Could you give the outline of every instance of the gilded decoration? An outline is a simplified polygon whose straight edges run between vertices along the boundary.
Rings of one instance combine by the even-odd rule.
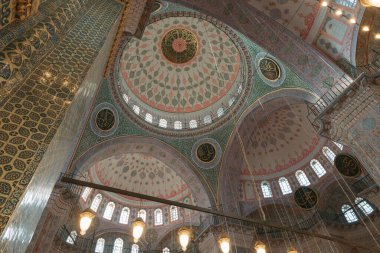
[[[294,196],[295,201],[298,206],[304,209],[311,209],[315,207],[318,203],[318,196],[316,192],[312,189],[308,187],[304,187],[304,186],[299,188],[295,191]]]
[[[196,35],[192,32],[186,29],[182,28],[176,28],[166,33],[162,40],[161,47],[162,52],[165,57],[171,62],[177,64],[182,64],[188,62],[193,59],[197,52],[198,48],[198,43]]]
[[[114,126],[115,122],[115,116],[113,112],[109,109],[101,109],[103,110],[99,111],[96,117],[96,126],[100,129],[104,131],[108,131],[109,130]]]
[[[346,154],[338,154],[335,159],[334,162],[335,166],[342,175],[348,177],[356,177],[360,175],[361,171],[361,166],[359,161],[354,157],[350,155]]]
[[[277,81],[281,76],[281,69],[277,63],[276,61],[271,58],[267,57],[264,58],[259,61],[259,68],[264,77],[271,81]]]
[[[200,145],[199,145],[197,149],[197,156],[200,161],[207,163],[212,162],[215,158],[216,154],[216,150],[214,146],[210,143],[204,143]]]

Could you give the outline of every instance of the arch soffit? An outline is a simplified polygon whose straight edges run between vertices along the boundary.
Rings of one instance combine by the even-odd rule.
[[[187,183],[190,190],[196,201],[197,205],[208,208],[214,205],[214,199],[215,199],[210,187],[204,178],[191,163],[188,159],[181,154],[174,148],[162,141],[151,137],[129,136],[124,136],[111,139],[98,144],[92,147],[83,154],[75,161],[72,164],[68,172],[80,175],[97,162],[115,155],[129,153],[137,153],[149,155],[168,165],[172,169]]]

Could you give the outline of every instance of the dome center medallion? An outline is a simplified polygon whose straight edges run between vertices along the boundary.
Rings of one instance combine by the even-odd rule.
[[[188,62],[194,58],[198,50],[198,41],[196,35],[192,32],[186,29],[182,28],[175,28],[166,33],[162,40],[161,46],[162,52],[166,59],[173,63],[178,64],[182,64]]]

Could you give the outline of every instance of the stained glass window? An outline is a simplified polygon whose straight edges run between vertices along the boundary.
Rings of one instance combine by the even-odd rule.
[[[82,198],[84,201],[88,201],[87,200],[92,190],[92,188],[86,187],[85,188],[82,194]]]
[[[139,251],[139,246],[137,244],[133,244],[132,247],[131,253],[138,253]]]
[[[66,242],[70,244],[74,244],[75,241],[77,236],[77,232],[75,231],[71,231],[70,235],[68,236]]]
[[[364,199],[359,197],[355,199],[355,203],[360,210],[366,215],[369,216],[367,215],[371,214],[374,210],[370,204],[369,206],[369,203],[365,200]]]
[[[103,253],[105,244],[105,240],[103,238],[99,238],[97,241],[95,248],[95,253]]]
[[[104,218],[108,220],[111,220],[115,207],[115,204],[113,202],[109,202],[107,205],[103,215]]]
[[[261,182],[261,187],[264,198],[269,198],[273,196],[272,193],[271,188],[269,183],[265,181]]]
[[[341,210],[345,217],[348,223],[352,223],[358,221],[358,218],[356,214],[350,205],[344,204],[341,208]]]
[[[129,218],[130,209],[128,207],[124,207],[121,212],[120,218],[119,222],[122,224],[128,224]]]
[[[295,174],[298,181],[301,186],[308,186],[310,185],[310,181],[309,180],[304,172],[305,171],[299,170]]]
[[[123,249],[123,240],[121,238],[117,238],[114,243],[113,252],[114,253],[122,253]]]
[[[176,206],[172,206],[171,205],[170,210],[171,221],[177,221],[179,218],[178,212],[178,208]]]
[[[290,185],[287,179],[283,177],[279,179],[279,183],[281,190],[284,195],[292,193],[292,190]]]
[[[334,164],[334,160],[336,155],[335,154],[331,149],[327,147],[323,147],[322,151],[325,156],[330,162],[330,163]]]
[[[102,200],[102,196],[101,194],[97,194],[93,200],[93,201],[90,208],[94,211],[97,212],[99,206]]]
[[[163,216],[162,211],[161,209],[157,209],[154,211],[155,221],[155,225],[162,225],[163,223]]]
[[[146,211],[143,209],[141,209],[140,211],[139,209],[138,216],[139,217],[142,219],[143,219],[144,222],[146,222]]]
[[[326,170],[324,168],[320,163],[318,160],[312,159],[314,160],[311,160],[310,164],[312,168],[319,178],[323,176],[325,173],[326,175]]]

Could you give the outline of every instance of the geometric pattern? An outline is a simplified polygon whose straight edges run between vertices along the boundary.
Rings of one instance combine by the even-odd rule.
[[[153,23],[147,26],[141,40],[134,38],[127,44],[120,62],[120,73],[122,77],[122,89],[139,101],[157,110],[172,113],[182,112],[187,113],[201,110],[208,107],[226,96],[226,95],[239,79],[241,61],[239,51],[228,35],[207,21],[191,17],[171,17]],[[198,47],[191,53],[191,57],[181,64],[167,60],[168,50],[163,43],[169,41],[175,44],[180,38],[170,40],[172,33],[187,30],[191,41],[198,42]],[[174,49],[172,54],[181,49],[179,45]],[[183,52],[188,52],[186,47]]]
[[[1,209],[0,224],[1,233],[25,190],[64,117],[69,104],[97,54],[104,42],[105,37],[118,15],[121,6],[117,2],[96,0],[91,2],[91,6],[86,6],[87,12],[77,21],[46,56],[23,83],[18,83],[18,88],[13,95],[4,99],[0,112],[0,205]],[[78,1],[75,6],[81,7]],[[83,10],[76,12],[83,14]]]

